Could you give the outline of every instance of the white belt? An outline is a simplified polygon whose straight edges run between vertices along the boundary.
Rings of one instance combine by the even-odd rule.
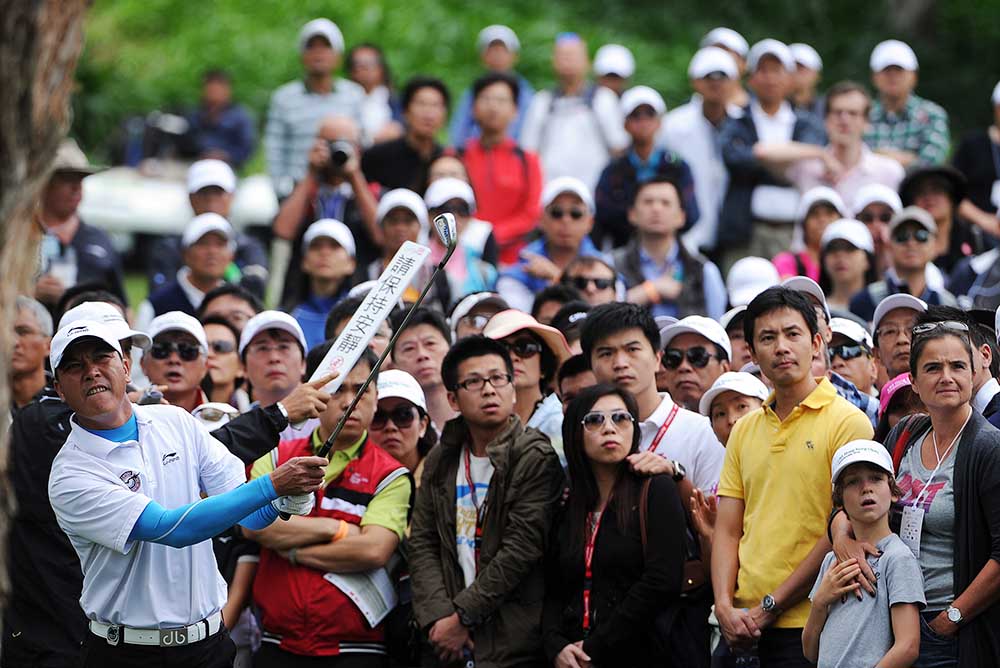
[[[222,621],[221,613],[217,612],[206,619],[186,627],[170,629],[140,629],[91,621],[89,625],[91,632],[101,638],[105,638],[110,645],[117,645],[121,642],[134,645],[169,647],[186,645],[200,641],[217,633],[220,629]]]

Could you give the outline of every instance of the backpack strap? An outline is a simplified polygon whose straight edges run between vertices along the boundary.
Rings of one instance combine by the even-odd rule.
[[[903,427],[893,446],[892,455],[894,470],[898,472],[901,461],[911,444],[910,439],[914,436],[923,432],[925,427],[929,424],[930,418],[925,415],[920,414],[907,416],[902,421]]]

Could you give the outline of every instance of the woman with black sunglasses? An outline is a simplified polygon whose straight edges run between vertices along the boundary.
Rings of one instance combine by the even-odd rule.
[[[250,401],[249,395],[244,387],[246,378],[242,361],[237,351],[239,339],[238,330],[227,320],[220,316],[208,316],[202,321],[208,343],[207,368],[208,372],[202,382],[202,387],[211,402],[227,403],[243,413],[250,409]]]
[[[377,380],[378,404],[369,428],[372,441],[391,455],[408,469],[414,477],[415,484],[419,486],[424,458],[437,441],[437,434],[430,422],[423,392],[418,382],[407,372],[394,369],[380,372]]]
[[[557,668],[575,668],[579,666],[660,666],[687,665],[686,657],[667,651],[670,634],[670,610],[680,597],[685,557],[685,515],[675,483],[665,474],[643,479],[631,471],[626,457],[639,451],[638,407],[631,393],[602,383],[584,390],[568,405],[563,425],[570,484],[568,499],[555,525],[546,559],[546,597],[542,619],[544,651]]]

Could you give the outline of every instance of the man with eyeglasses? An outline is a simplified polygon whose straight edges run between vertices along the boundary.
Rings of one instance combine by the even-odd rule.
[[[571,285],[582,293],[586,301],[592,306],[613,302],[617,300],[617,275],[612,264],[598,257],[582,256],[573,260],[565,269],[560,280],[561,283]]]
[[[953,295],[944,289],[930,285],[927,280],[927,268],[936,254],[936,239],[938,228],[930,214],[920,207],[908,206],[893,217],[888,226],[889,239],[888,246],[890,265],[883,280],[871,284],[852,298],[850,305],[851,312],[866,321],[871,321],[877,304],[887,296],[899,293],[914,295],[928,304],[953,306],[957,304]]]
[[[451,312],[448,319],[452,329],[454,340],[481,333],[492,316],[509,308],[507,302],[495,292],[478,292],[466,296],[456,303]]]
[[[162,388],[163,397],[171,404],[182,408],[189,413],[209,399],[200,386],[207,373],[207,362],[208,344],[204,328],[195,318],[179,311],[172,311],[158,316],[152,320],[147,331],[153,342],[149,350],[145,351],[141,359],[141,365],[145,374],[153,385]]]
[[[497,292],[503,295],[511,307],[527,312],[531,310],[535,294],[551,284],[557,283],[566,267],[578,256],[592,256],[603,257],[589,236],[593,226],[594,202],[589,188],[581,181],[573,177],[559,177],[547,183],[542,193],[542,217],[538,226],[542,236],[521,250],[518,262],[501,273],[497,283]]]
[[[437,658],[425,657],[424,665],[449,665],[457,661],[482,665],[542,665],[540,624],[544,587],[542,560],[547,536],[565,481],[558,457],[546,438],[538,431],[524,427],[515,413],[514,367],[506,346],[483,336],[471,336],[455,342],[441,367],[449,401],[459,416],[446,424],[439,443],[425,459],[422,483],[415,504],[408,552],[416,620],[421,628],[429,630],[428,638]]]
[[[912,328],[919,314],[925,312],[928,307],[927,303],[909,294],[894,294],[884,298],[875,310],[872,321],[873,339],[874,344],[873,351],[886,376],[879,376],[879,382],[883,384],[901,374],[908,373],[910,369],[910,349],[912,341]]]
[[[723,328],[718,322],[703,316],[688,316],[662,330],[660,334],[663,349],[661,363],[666,370],[667,390],[673,400],[688,410],[699,412],[700,400],[719,376],[730,370],[731,344]]]
[[[864,327],[850,319],[835,317],[830,322],[832,337],[828,347],[830,369],[852,383],[860,392],[871,395],[874,389],[877,373],[874,359],[872,338]]]
[[[456,415],[455,410],[447,396],[447,390],[442,379],[442,364],[451,343],[451,331],[443,316],[434,309],[419,307],[413,311],[405,328],[401,331],[391,354],[394,367],[407,372],[416,379],[424,393],[427,403],[427,409],[434,427],[439,433],[446,423]],[[393,318],[393,332],[401,325],[406,314],[400,309]]]

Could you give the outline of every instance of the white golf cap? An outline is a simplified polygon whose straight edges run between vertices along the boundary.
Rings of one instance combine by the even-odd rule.
[[[796,63],[812,70],[818,71],[822,71],[823,67],[822,59],[816,50],[810,45],[803,43],[794,43],[789,45],[789,49]]]
[[[788,278],[781,282],[781,286],[800,292],[804,293],[809,296],[820,305],[825,314],[828,323],[831,319],[831,313],[827,303],[825,294],[819,284],[808,277],[802,276],[794,276]]]
[[[897,309],[908,309],[920,313],[926,312],[927,308],[927,303],[911,295],[904,293],[897,293],[886,297],[878,304],[874,312],[872,323],[872,332],[877,333],[881,320],[890,312]]]
[[[631,77],[635,70],[635,61],[632,52],[623,45],[615,44],[608,44],[600,47],[595,54],[593,68],[595,76],[616,75],[624,79]]]
[[[1000,106],[1000,82],[998,82],[994,88],[992,94],[991,99],[994,106]]]
[[[457,330],[458,322],[475,308],[481,304],[495,307],[497,312],[508,310],[510,307],[506,301],[496,292],[483,291],[474,293],[467,295],[457,302],[449,316],[449,320],[453,330]]]
[[[182,238],[182,246],[186,248],[196,243],[209,233],[215,232],[221,234],[232,244],[234,237],[234,231],[230,223],[219,214],[208,212],[194,217],[186,226]]]
[[[203,353],[207,354],[208,350],[207,336],[201,323],[192,316],[180,311],[170,311],[154,318],[150,323],[148,332],[151,339],[155,340],[157,336],[165,332],[176,331],[186,332],[194,337],[202,349]]]
[[[468,205],[471,211],[475,211],[476,203],[472,187],[465,181],[452,177],[444,177],[436,180],[428,186],[424,196],[424,201],[428,209],[440,207],[452,199],[460,199]]]
[[[592,194],[589,188],[580,180],[574,177],[566,176],[555,178],[547,183],[542,191],[541,202],[543,208],[548,206],[560,195],[566,193],[573,194],[580,198],[591,213],[594,213],[594,202]]]
[[[916,55],[910,46],[900,40],[890,39],[879,43],[873,50],[870,57],[870,71],[877,73],[891,66],[897,66],[908,71],[918,71],[918,63]]]
[[[384,399],[395,397],[404,399],[419,407],[426,413],[427,409],[425,396],[418,382],[407,372],[397,369],[393,369],[379,372],[377,383],[377,399],[380,401]]]
[[[830,205],[843,217],[850,215],[842,198],[835,190],[826,186],[817,186],[810,189],[803,194],[799,200],[796,212],[796,220],[800,223],[804,222],[810,211],[814,206],[821,203],[825,203]]]
[[[67,349],[76,341],[86,338],[96,338],[104,342],[121,355],[123,355],[119,341],[115,332],[105,325],[99,322],[88,320],[78,320],[59,329],[51,340],[49,356],[52,370],[58,369]]]
[[[489,45],[495,42],[501,42],[512,52],[518,52],[520,49],[520,42],[515,32],[507,26],[498,24],[494,24],[486,27],[479,32],[477,39],[477,48],[479,52],[483,52]]]
[[[730,303],[734,306],[744,306],[750,303],[758,294],[780,282],[780,275],[772,262],[762,257],[750,256],[742,258],[733,264],[726,277],[726,285]]]
[[[623,116],[627,117],[639,107],[643,105],[647,105],[651,107],[658,116],[666,113],[666,106],[662,97],[657,91],[647,86],[641,85],[630,88],[623,93],[620,101],[620,105]]]
[[[317,18],[306,23],[300,31],[298,41],[300,52],[305,50],[310,39],[315,36],[321,36],[325,38],[333,49],[339,53],[344,53],[344,40],[342,32],[336,24],[328,19],[324,18]]]
[[[132,345],[143,350],[148,349],[151,345],[151,337],[145,333],[132,329],[118,308],[112,304],[105,302],[90,301],[81,303],[65,312],[58,323],[58,330],[78,321],[91,321],[100,323],[112,330],[119,340],[130,340]]]
[[[689,79],[702,79],[716,72],[720,72],[731,79],[736,79],[738,75],[738,69],[735,61],[731,53],[717,46],[707,46],[697,51],[689,64],[688,75]]]
[[[427,207],[421,197],[414,191],[403,188],[398,188],[386,192],[379,201],[376,213],[377,223],[381,224],[386,215],[394,209],[399,208],[404,208],[412,212],[416,217],[425,233],[429,231],[429,221]]]
[[[853,342],[859,344],[866,344],[870,350],[874,345],[870,334],[862,325],[848,318],[835,317],[830,320],[830,327],[833,334],[843,336]]]
[[[893,189],[881,183],[870,183],[859,188],[852,203],[853,209],[855,216],[872,203],[882,203],[889,207],[894,213],[900,211],[903,207],[901,199],[898,193]]]
[[[671,316],[656,316],[654,319],[660,334],[660,345],[659,350],[662,350],[665,346],[664,334],[672,325],[676,324],[679,320],[678,318]]]
[[[245,349],[256,335],[267,330],[275,329],[287,332],[297,339],[304,354],[309,349],[303,332],[297,321],[290,315],[284,312],[275,310],[266,310],[256,315],[247,322],[242,331],[239,344],[239,355],[243,355]]]
[[[228,193],[233,193],[236,188],[236,177],[231,167],[225,161],[214,159],[204,159],[193,163],[189,168],[187,174],[187,188],[189,194],[197,193],[201,189],[213,186],[218,187]]]
[[[914,222],[932,233],[937,234],[937,225],[930,213],[921,207],[911,205],[897,212],[890,221],[888,225],[888,229],[890,233],[901,225],[907,222]]]
[[[713,319],[704,316],[692,315],[684,318],[662,330],[660,334],[661,348],[665,348],[676,336],[687,333],[696,334],[719,346],[726,352],[727,360],[732,360],[732,347],[728,336],[722,325]]]
[[[821,249],[825,250],[828,245],[836,240],[845,240],[856,248],[874,254],[874,242],[871,234],[866,226],[857,220],[841,218],[828,225],[821,236]]]
[[[712,385],[702,396],[699,402],[699,412],[703,415],[708,416],[713,402],[718,396],[728,391],[732,391],[742,395],[759,399],[764,402],[769,395],[769,391],[762,381],[750,373],[740,371],[736,372],[729,371],[719,376]]]
[[[756,43],[751,47],[748,57],[748,67],[751,72],[755,72],[762,58],[769,55],[776,58],[785,68],[788,72],[794,72],[796,68],[794,59],[787,45],[780,41],[775,39],[767,38]]]
[[[745,313],[747,309],[747,305],[741,305],[733,308],[723,314],[719,321],[721,326],[728,332],[731,324],[736,318]]]
[[[831,480],[834,484],[845,469],[855,463],[867,463],[873,465],[889,474],[894,475],[893,459],[887,448],[879,442],[865,439],[859,439],[843,444],[834,454],[831,465]]]
[[[327,218],[318,220],[310,225],[306,230],[303,236],[303,249],[305,251],[316,238],[323,237],[331,239],[341,246],[352,257],[356,257],[356,244],[352,232],[342,221]]]
[[[717,27],[708,32],[703,38],[700,43],[699,47],[716,46],[722,46],[729,50],[738,54],[745,59],[749,49],[749,45],[746,39],[739,33],[727,27]]]

